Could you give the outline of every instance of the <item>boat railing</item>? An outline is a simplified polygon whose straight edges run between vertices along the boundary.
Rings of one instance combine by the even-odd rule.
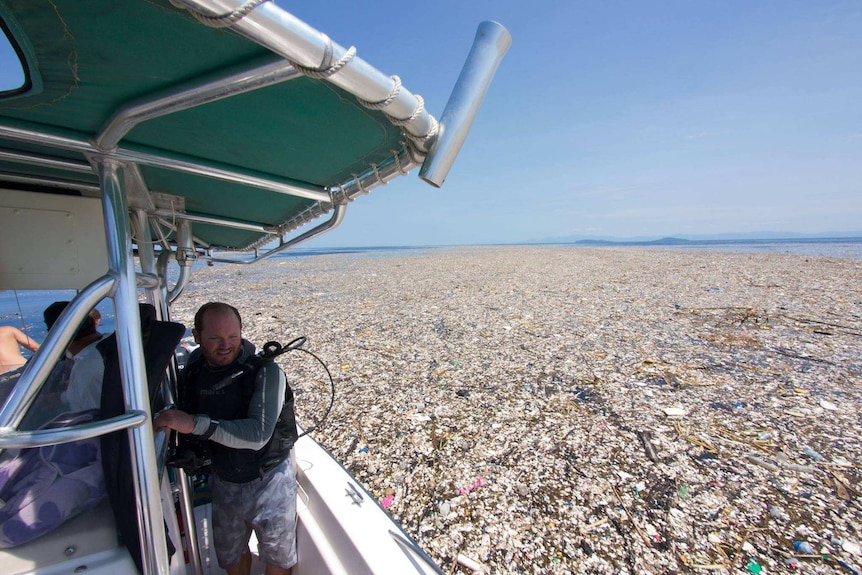
[[[91,309],[114,289],[116,280],[112,275],[107,274],[89,285],[74,298],[61,314],[39,350],[28,364],[0,411],[0,450],[13,446],[4,444],[16,431],[21,422],[47,380],[56,364],[63,356],[79,327]],[[73,441],[78,438],[66,440]]]
[[[43,429],[28,431],[6,431],[0,432],[0,449],[19,448],[30,448],[61,444],[96,437],[121,430],[142,425],[149,419],[145,412],[133,411],[123,415],[88,423],[80,424],[68,427],[52,429]]]

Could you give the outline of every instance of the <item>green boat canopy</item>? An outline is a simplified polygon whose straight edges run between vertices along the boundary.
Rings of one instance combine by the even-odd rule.
[[[283,236],[382,182],[403,174],[423,161],[437,134],[437,121],[423,110],[421,98],[405,90],[395,76],[389,79],[363,62],[355,67],[369,76],[365,85],[373,92],[376,84],[385,86],[381,98],[366,101],[332,81],[332,73],[360,60],[318,32],[325,57],[294,61],[235,30],[203,24],[193,12],[164,0],[0,0],[2,26],[23,63],[25,86],[0,93],[0,185],[8,189],[99,195],[99,181],[93,158],[105,155],[119,159],[133,193],[165,222],[160,237],[175,238],[175,214],[194,221],[194,240],[199,247],[218,250],[250,250]],[[303,23],[291,38],[318,40]]]

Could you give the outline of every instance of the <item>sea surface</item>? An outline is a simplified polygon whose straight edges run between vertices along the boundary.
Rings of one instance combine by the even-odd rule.
[[[772,253],[770,254],[862,259],[862,236],[849,238],[821,238],[754,240],[678,240],[642,242],[597,242],[493,244],[489,245],[525,246],[538,247],[544,246],[582,248],[592,248],[617,247],[671,250],[698,251],[713,251],[739,253]],[[403,255],[419,255],[432,250],[454,248],[460,246],[369,246],[371,247],[296,248],[275,256],[276,259],[341,254],[354,255],[358,257],[395,257]]]
[[[715,251],[739,253],[767,253],[785,255],[862,259],[862,238],[815,238],[802,240],[798,239],[774,240],[705,240],[679,245],[667,245],[655,244],[654,248],[695,251]]]
[[[678,242],[607,242],[599,244],[572,243],[554,244],[506,244],[513,246],[518,245],[568,247],[573,249],[588,248],[620,247],[644,249],[698,251],[704,252],[765,253],[784,255],[862,259],[862,238],[762,240],[714,240]],[[54,301],[63,301],[72,299],[76,293],[72,290],[58,291],[53,290],[27,291],[1,290],[0,295],[0,325],[12,325],[23,330],[38,341],[43,341],[47,333],[42,318],[42,311]],[[318,248],[298,248],[276,255],[273,259],[300,258],[331,255],[343,255],[366,258],[417,256],[436,250],[453,248],[459,246],[371,246],[366,247]],[[97,306],[103,317],[99,330],[105,334],[115,329],[112,303],[106,299]]]

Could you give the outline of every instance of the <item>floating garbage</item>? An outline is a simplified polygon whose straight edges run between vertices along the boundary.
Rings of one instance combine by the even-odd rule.
[[[755,575],[760,574],[763,568],[756,561],[750,560],[746,566],[746,569],[751,573]]]
[[[462,554],[458,554],[457,559],[457,563],[466,567],[476,573],[481,573],[483,569],[481,564],[474,560]]]
[[[831,411],[836,411],[838,410],[838,406],[831,402],[827,400],[823,399],[821,399],[819,403],[820,407],[821,407],[826,410]]]
[[[480,477],[471,484],[465,487],[459,488],[458,493],[462,495],[469,493],[485,485],[486,481],[484,477]]]
[[[803,453],[810,458],[816,461],[821,462],[825,461],[825,458],[820,454],[814,450],[808,447],[803,448]]]
[[[853,575],[860,575],[859,571],[849,564],[844,561],[840,559],[836,559],[836,562],[844,569],[849,572]]]

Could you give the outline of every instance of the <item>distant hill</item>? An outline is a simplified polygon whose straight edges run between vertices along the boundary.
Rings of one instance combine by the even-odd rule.
[[[570,244],[599,246],[604,245],[683,245],[702,242],[708,242],[712,243],[724,241],[738,242],[753,241],[792,240],[796,239],[803,240],[841,238],[862,238],[862,231],[832,232],[827,232],[815,234],[806,234],[791,232],[771,232],[761,231],[761,232],[696,235],[681,237],[672,236],[659,238],[645,236],[625,237],[602,236],[598,237],[568,236],[547,238],[526,242],[533,244]]]
[[[687,245],[695,242],[687,239],[671,237],[661,238],[661,239],[645,241],[623,240],[599,240],[585,239],[567,243],[573,243],[579,245],[591,246],[626,245],[660,245],[664,246],[671,245]]]

